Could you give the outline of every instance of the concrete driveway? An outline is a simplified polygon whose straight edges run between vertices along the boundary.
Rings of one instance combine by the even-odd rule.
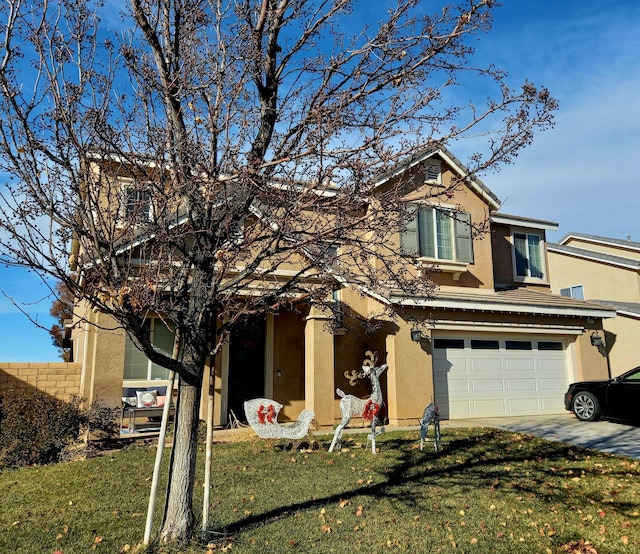
[[[572,413],[542,416],[508,417],[442,421],[440,426],[459,426],[470,427],[479,426],[495,428],[528,434],[545,439],[584,447],[637,459],[640,459],[640,427],[621,424],[608,421],[586,422],[579,421]]]

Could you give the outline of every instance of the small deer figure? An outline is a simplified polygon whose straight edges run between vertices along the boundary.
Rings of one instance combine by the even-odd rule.
[[[384,431],[384,426],[381,430],[376,430],[377,423],[382,423],[378,417],[378,413],[382,405],[382,393],[379,380],[380,375],[388,368],[387,363],[377,367],[365,363],[362,367],[362,376],[370,379],[372,387],[372,395],[367,399],[362,399],[355,396],[345,394],[341,389],[337,388],[336,392],[341,399],[339,404],[342,416],[341,422],[336,429],[328,452],[332,452],[341,439],[342,431],[348,424],[352,417],[361,416],[367,420],[371,420],[371,433],[368,437],[372,444],[372,453],[376,453],[375,437],[380,433]]]
[[[430,403],[424,410],[420,423],[420,434],[421,438],[420,443],[420,450],[422,451],[429,426],[432,422],[434,429],[434,447],[436,452],[439,452],[441,446],[440,433],[440,419],[438,407],[434,403]]]

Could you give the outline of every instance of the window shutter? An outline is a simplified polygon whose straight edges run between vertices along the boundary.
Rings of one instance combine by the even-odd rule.
[[[411,216],[400,236],[400,245],[402,254],[414,255],[418,255],[419,251],[418,243],[417,220],[418,216],[417,214],[418,210],[416,205],[412,204],[407,207],[407,211]]]
[[[459,213],[455,215],[455,233],[457,261],[472,263],[473,261],[473,243],[472,236],[471,217],[469,213]]]

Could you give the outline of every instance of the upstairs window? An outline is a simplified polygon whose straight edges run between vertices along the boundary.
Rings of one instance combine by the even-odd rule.
[[[401,248],[403,253],[438,260],[454,261],[468,263],[473,262],[473,249],[471,227],[471,218],[469,213],[428,206],[409,205],[409,209],[414,216],[409,222],[401,236]]]
[[[584,300],[584,293],[582,285],[578,285],[560,289],[560,294],[563,296],[580,300]]]
[[[122,190],[123,201],[122,202],[120,217],[126,223],[142,223],[151,221],[153,214],[150,191],[141,187],[125,186]]]
[[[515,275],[517,280],[524,281],[529,279],[544,280],[545,278],[543,247],[544,242],[540,235],[527,233],[515,232],[513,235],[513,241],[515,268]]]

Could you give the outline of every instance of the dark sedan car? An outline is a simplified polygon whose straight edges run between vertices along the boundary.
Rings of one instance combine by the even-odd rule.
[[[585,421],[594,421],[603,416],[608,418],[636,423],[640,422],[640,367],[637,367],[619,376],[605,381],[578,382],[570,385],[565,396],[565,408],[575,414],[578,419]]]

